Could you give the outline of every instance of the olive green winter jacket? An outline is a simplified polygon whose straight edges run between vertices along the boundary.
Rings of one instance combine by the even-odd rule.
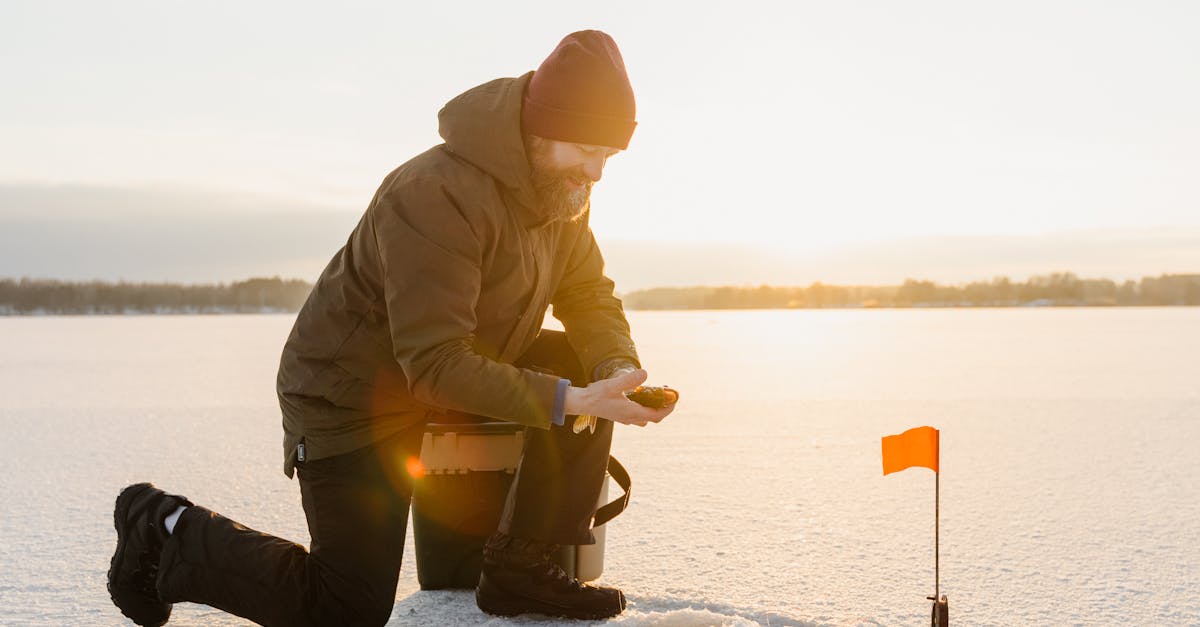
[[[404,163],[386,177],[345,246],[330,261],[298,315],[283,351],[276,385],[283,413],[285,472],[291,477],[301,441],[306,460],[351,452],[450,409],[548,429],[558,378],[509,365],[530,347],[551,304],[587,372],[611,358],[638,360],[622,307],[603,271],[603,261],[586,218],[573,223],[549,220],[535,202],[520,130],[520,106],[530,73],[518,78],[498,79],[465,92],[448,103],[439,114],[440,133],[445,142]]]

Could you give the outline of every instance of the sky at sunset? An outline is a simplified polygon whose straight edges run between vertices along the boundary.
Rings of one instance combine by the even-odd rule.
[[[888,282],[912,275],[950,281],[1065,270],[1119,277],[1200,270],[1200,4],[1185,2],[1080,2],[482,3],[468,9],[455,3],[351,3],[5,2],[0,8],[0,246],[0,276],[214,281],[277,273],[312,280],[348,233],[386,172],[436,142],[436,111],[451,97],[481,82],[534,69],[564,34],[584,27],[606,30],[619,42],[637,96],[639,125],[628,151],[612,159],[593,196],[593,226],[624,285],[834,281]]]

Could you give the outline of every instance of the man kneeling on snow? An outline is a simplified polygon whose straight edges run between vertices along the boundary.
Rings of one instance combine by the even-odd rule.
[[[581,584],[551,561],[557,544],[592,544],[589,528],[604,476],[614,422],[643,426],[664,419],[674,408],[643,408],[623,395],[645,381],[623,312],[589,226],[589,194],[609,158],[626,147],[634,129],[634,99],[620,53],[611,38],[596,30],[569,34],[535,72],[485,83],[451,100],[439,114],[441,143],[389,173],[347,243],[326,267],[296,320],[281,359],[278,382],[284,429],[284,472],[297,475],[312,541],[310,549],[250,529],[145,482],[127,487],[116,500],[117,547],[108,576],[108,590],[121,611],[141,625],[162,625],[176,602],[200,602],[266,625],[383,625],[392,613],[413,486],[404,461],[418,456],[426,423],[451,410],[528,425],[526,447],[499,528],[487,542],[476,597],[481,610],[500,615],[535,613],[592,620],[620,614],[626,603],[620,590]],[[557,376],[516,366],[533,346],[550,305],[586,375],[581,388]],[[566,415],[602,416],[598,428],[575,434]]]

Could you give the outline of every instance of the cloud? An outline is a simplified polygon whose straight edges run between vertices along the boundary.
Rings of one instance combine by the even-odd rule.
[[[79,185],[59,186],[1,185],[0,190],[0,276],[151,281],[214,282],[275,275],[314,279],[360,218],[358,213],[239,194],[165,188],[129,189]]]
[[[173,188],[123,188],[80,185],[52,186],[0,184],[0,276],[75,279],[200,282],[231,281],[256,276],[278,276],[315,280],[332,255],[341,247],[361,215],[361,209],[341,209],[244,194]],[[1200,272],[1200,227],[1057,232],[1038,235],[910,237],[817,252],[721,243],[607,240],[600,234],[608,271],[621,292],[656,286],[721,285],[806,285],[815,281],[838,284],[894,284],[910,277],[953,283],[1005,275],[1015,279],[1056,271],[1072,271],[1086,277],[1137,278],[1166,272]]]
[[[816,281],[833,284],[898,284],[908,277],[947,283],[957,283],[1003,276],[1023,280],[1030,276],[1058,271],[1071,271],[1081,276],[1126,279],[1165,273],[1200,273],[1200,227],[1157,228],[1053,232],[1039,235],[975,235],[901,238],[814,252],[724,244],[687,244],[622,241],[602,242],[609,271],[621,291],[660,286],[727,285],[806,285]]]

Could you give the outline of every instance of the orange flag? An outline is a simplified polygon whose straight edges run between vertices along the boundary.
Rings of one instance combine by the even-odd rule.
[[[915,466],[927,467],[938,473],[939,467],[939,431],[933,427],[923,426],[907,430],[901,434],[882,437],[882,454],[883,474],[885,475]]]

